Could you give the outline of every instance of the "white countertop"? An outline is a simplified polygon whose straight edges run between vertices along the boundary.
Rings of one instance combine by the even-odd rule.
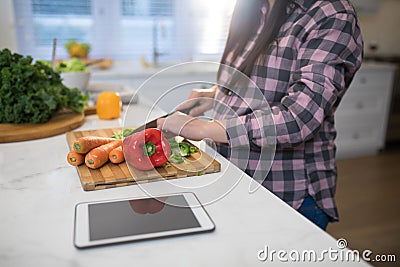
[[[168,75],[192,75],[208,73],[216,74],[218,70],[218,61],[200,61],[182,62],[175,62],[163,63],[156,67],[145,67],[138,61],[115,61],[112,66],[108,69],[103,70],[96,68],[92,68],[92,78],[108,79],[110,78],[114,79],[133,78],[148,78],[153,75],[161,71],[164,71],[170,67],[174,67],[172,71],[168,71]],[[204,66],[200,63],[205,62]],[[176,67],[179,65],[181,67]]]
[[[216,159],[223,165],[220,173],[173,180],[175,187],[165,181],[146,184],[141,187],[136,185],[117,188],[86,192],[82,189],[76,169],[65,162],[68,149],[65,134],[38,140],[23,142],[0,144],[0,252],[0,267],[57,266],[204,266],[264,266],[271,263],[271,257],[264,262],[258,259],[258,252],[268,247],[269,252],[283,250],[288,254],[282,257],[290,260],[289,253],[294,250],[301,253],[307,250],[314,250],[319,259],[324,250],[344,251],[338,249],[336,240],[315,226],[263,187],[252,194],[248,193],[250,178],[218,154]],[[224,196],[204,206],[216,226],[215,232],[116,245],[80,250],[73,246],[74,208],[78,202],[116,199],[130,197],[144,196],[143,188],[155,192],[164,193],[193,190],[202,203],[207,203],[226,188],[232,179],[237,179],[238,183]],[[84,125],[76,130],[116,127],[121,125],[122,120],[102,121],[98,120],[96,114],[87,117]],[[323,265],[331,264],[368,266],[365,262],[333,260],[325,252]],[[272,264],[283,263],[275,253]],[[309,261],[299,261],[300,266],[309,265]]]

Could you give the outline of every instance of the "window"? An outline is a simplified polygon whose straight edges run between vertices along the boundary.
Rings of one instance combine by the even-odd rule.
[[[225,42],[229,20],[235,0],[120,0],[116,1],[102,0],[14,0],[14,5],[17,29],[18,49],[20,53],[29,54],[36,58],[50,59],[51,55],[53,39],[57,37],[57,58],[64,58],[68,56],[63,44],[72,38],[80,42],[90,43],[92,47],[90,54],[91,58],[110,57],[116,60],[133,60],[144,57],[151,61],[156,52],[161,60],[219,59]]]

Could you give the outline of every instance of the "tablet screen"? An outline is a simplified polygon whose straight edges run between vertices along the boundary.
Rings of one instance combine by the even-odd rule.
[[[126,200],[111,202],[88,204],[89,226],[89,239],[93,241],[105,239],[136,235],[190,228],[201,227],[199,223],[185,199],[183,195],[173,195],[164,198],[169,198],[166,205],[164,199],[159,198],[161,201],[151,198],[131,200]]]

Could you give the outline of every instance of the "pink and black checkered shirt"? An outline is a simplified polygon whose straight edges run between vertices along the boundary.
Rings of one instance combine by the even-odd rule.
[[[251,90],[247,88],[237,91],[217,90],[216,100],[224,104],[225,108],[215,107],[214,119],[226,119],[229,147],[219,146],[219,152],[225,156],[268,189],[294,208],[298,209],[307,195],[312,196],[320,207],[329,215],[332,221],[338,220],[338,214],[334,198],[337,178],[337,172],[335,160],[335,143],[336,131],[334,125],[334,113],[361,64],[363,53],[363,41],[353,6],[346,0],[293,0],[287,8],[288,18],[279,31],[277,42],[273,42],[269,54],[260,56],[253,69],[250,78],[260,90]],[[268,9],[265,5],[263,9],[258,32],[248,43],[242,55],[226,65],[237,67],[252,49],[255,41],[261,33]],[[229,72],[221,73],[219,84],[229,83]],[[268,155],[260,156],[263,149],[271,148],[271,143],[277,149]],[[259,91],[268,104],[259,97]],[[250,151],[246,153],[246,146]]]

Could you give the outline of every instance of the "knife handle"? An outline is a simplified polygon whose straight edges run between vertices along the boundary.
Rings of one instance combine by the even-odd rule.
[[[187,115],[189,114],[190,110],[191,110],[196,107],[200,105],[201,104],[200,101],[196,101],[195,104],[190,107],[189,107],[185,109],[179,110],[175,110],[174,112],[178,111],[183,113]]]

